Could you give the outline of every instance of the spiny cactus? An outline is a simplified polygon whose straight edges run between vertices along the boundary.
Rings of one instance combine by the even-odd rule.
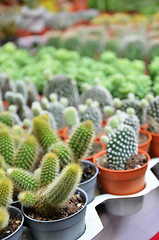
[[[123,123],[126,125],[131,126],[134,130],[136,134],[137,138],[138,138],[140,127],[140,122],[138,118],[135,114],[135,112],[133,108],[128,108],[127,111],[127,116],[124,121]]]
[[[34,166],[36,162],[38,153],[37,144],[36,138],[32,135],[30,135],[21,145],[18,150],[16,154],[13,162],[13,166],[18,167],[19,167],[25,170],[29,170],[33,169]]]
[[[147,115],[147,121],[149,125],[149,130],[156,133],[159,133],[159,96],[156,96],[156,98],[155,96],[149,104]]]
[[[42,160],[41,165],[40,183],[41,188],[42,187],[46,186],[52,182],[58,175],[60,167],[58,157],[53,153],[49,153],[47,154],[46,154]]]
[[[1,112],[0,115],[0,122],[4,123],[5,124],[10,127],[12,127],[14,125],[14,121],[12,115],[8,112]]]
[[[59,98],[64,97],[66,97],[68,100],[68,104],[74,106],[78,103],[79,99],[79,95],[78,90],[76,83],[76,81],[70,77],[69,77],[65,75],[57,75],[52,78],[52,79],[46,86],[44,89],[43,94],[45,96],[48,98],[51,93],[55,93],[58,94]]]
[[[10,136],[8,130],[4,129],[2,130],[0,130],[0,153],[3,157],[6,163],[12,166],[13,162],[14,150],[14,146],[13,141]]]
[[[103,137],[102,136],[102,141],[106,143],[107,143],[107,151],[106,156],[107,154],[107,160],[110,168],[116,170],[123,170],[125,169],[126,159],[137,153],[138,148],[137,139],[135,132],[133,128],[127,125],[123,124],[118,124],[118,119],[114,118],[110,125],[111,126],[106,127],[106,128],[108,135]]]
[[[10,218],[7,208],[0,206],[0,231],[2,231],[6,226],[7,228],[7,226],[9,222],[9,218]]]
[[[25,100],[25,103],[27,103],[28,95],[27,87],[25,82],[21,80],[18,80],[16,83],[16,91],[17,93],[21,93],[23,96]]]
[[[62,168],[72,162],[73,162],[73,154],[71,150],[68,146],[67,144],[60,143],[56,143],[52,145],[51,146],[49,150],[51,152],[57,155],[57,156],[60,161],[60,167]]]
[[[52,130],[55,131],[57,130],[57,124],[55,119],[53,115],[49,112],[45,110],[46,111],[42,111],[41,113],[41,117],[46,120],[49,124]]]
[[[48,107],[48,111],[51,113],[55,120],[57,125],[57,129],[63,128],[65,124],[64,119],[64,109],[65,109],[63,105],[59,102],[57,101],[58,102],[50,103]]]
[[[0,181],[0,206],[4,206],[5,207],[10,203],[12,202],[13,188],[12,181],[7,177],[3,177],[5,178],[1,178]]]
[[[68,107],[64,110],[64,116],[65,124],[69,127],[71,128],[72,127],[77,124],[79,124],[79,118],[78,113],[76,108],[72,106]]]
[[[7,102],[11,105],[14,105],[15,103],[15,93],[10,91],[8,91],[6,92],[4,97]]]
[[[63,206],[71,197],[73,195],[76,188],[81,179],[82,173],[81,165],[73,163],[65,167],[63,170],[56,179],[42,190],[37,191],[35,194],[31,192],[21,192],[18,197],[21,203],[25,206],[29,207],[33,207],[37,213],[38,213],[42,216],[47,216],[45,217],[51,216],[55,211]]]
[[[47,152],[48,149],[51,145],[52,144],[57,142],[60,141],[59,137],[53,131],[47,122],[41,117],[37,117],[33,119],[33,131],[39,143],[45,152]]]
[[[101,128],[102,118],[102,114],[98,106],[94,106],[92,102],[91,106],[87,106],[87,107],[84,111],[80,111],[80,122],[84,122],[86,120],[92,120],[92,121],[94,124],[95,133],[98,134],[98,132],[99,132]]]
[[[21,93],[16,93],[15,96],[15,103],[17,107],[17,113],[20,118],[22,121],[27,118],[30,118],[28,119],[32,118],[32,114],[30,108],[26,105],[26,101]]]
[[[78,161],[84,157],[88,152],[91,146],[93,141],[94,129],[93,122],[90,120],[86,120],[86,121],[80,124],[71,135],[68,142],[69,146],[71,149],[73,153],[73,158],[74,156],[75,161]]]
[[[27,81],[27,84],[28,98],[27,104],[30,108],[32,104],[32,103],[36,101],[39,101],[39,97],[38,92],[35,86],[31,81]]]
[[[34,118],[35,117],[40,115],[42,110],[41,106],[39,102],[33,102],[31,106],[31,107],[33,114]]]
[[[88,98],[92,99],[93,101],[97,101],[99,104],[102,112],[104,106],[108,105],[112,106],[113,105],[113,101],[111,93],[104,87],[100,85],[100,81],[98,86],[98,80],[97,82],[96,80],[97,84],[96,86],[91,86],[86,88],[86,90],[82,93],[80,102],[84,104]]]
[[[4,178],[6,175],[5,169],[4,171],[1,167],[0,169],[0,179]]]
[[[37,191],[38,187],[38,183],[34,176],[31,173],[19,168],[9,168],[7,171],[7,175],[10,177],[13,182],[14,186],[18,191],[25,190],[33,191]]]
[[[0,73],[0,87],[2,94],[2,98],[4,101],[5,97],[5,93],[8,91],[14,91],[15,89],[14,83],[13,82],[9,77],[8,75],[4,73]]]

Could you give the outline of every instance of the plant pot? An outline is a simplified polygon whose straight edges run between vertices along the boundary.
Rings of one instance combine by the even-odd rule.
[[[105,127],[107,124],[110,117],[107,118],[102,121],[102,127]]]
[[[140,129],[142,129],[147,130],[148,128],[148,123],[144,123],[146,124],[141,125]]]
[[[152,137],[150,133],[146,130],[145,129],[141,129],[140,132],[140,133],[145,135],[149,138],[148,139],[147,141],[143,143],[138,145],[138,147],[139,149],[144,151],[148,153],[150,148]]]
[[[132,214],[134,214],[140,210],[142,208],[144,196],[139,196],[141,197],[128,198],[124,198],[110,199],[106,201],[104,205],[106,210],[110,213],[114,215],[120,216],[124,216]]]
[[[96,160],[100,157],[106,154],[106,151],[101,152],[94,157],[93,160],[94,164],[99,168],[99,175],[101,187],[103,193],[108,193],[116,195],[128,195],[136,193],[144,189],[145,185],[145,175],[150,158],[149,154],[139,149],[138,152],[140,154],[144,153],[142,154],[146,155],[148,160],[146,164],[145,164],[139,168],[128,170],[122,170],[124,171],[117,170],[113,170],[104,168],[98,165]]]
[[[148,131],[151,135],[152,137],[150,149],[150,155],[152,158],[159,157],[159,134],[158,134]]]
[[[83,189],[87,194],[88,198],[88,203],[89,203],[94,199],[95,189],[96,184],[97,180],[97,176],[99,171],[97,167],[94,165],[95,164],[87,160],[81,160],[82,164],[87,164],[91,166],[95,171],[95,175],[93,177],[86,181],[79,184],[79,188]]]
[[[99,144],[100,145],[101,145],[103,151],[105,148],[105,144],[103,144],[100,140],[96,139],[95,138],[94,142]],[[90,156],[85,158],[84,160],[87,160],[93,162],[93,157],[98,153],[96,153]]]
[[[57,133],[65,142],[68,138],[68,133],[69,127],[64,127],[66,128],[60,129],[58,130]]]
[[[3,240],[22,240],[23,224],[24,220],[24,216],[23,216],[21,211],[17,208],[13,206],[10,206],[9,209],[10,213],[14,213],[15,215],[19,215],[21,218],[21,223],[20,225],[15,232],[14,232],[7,237],[3,238]]]
[[[84,233],[85,229],[85,215],[87,203],[88,199],[86,193],[82,189],[78,188],[76,190],[84,200],[85,203],[82,209],[76,213],[70,216],[63,219],[56,220],[52,221],[41,221],[33,219],[26,215],[25,210],[25,209],[22,205],[22,211],[31,230],[34,238],[36,240],[45,240],[43,239],[52,240],[52,239],[59,240],[63,240],[61,239],[70,240],[75,240],[77,239]]]
[[[13,202],[12,201],[11,206],[13,206],[21,210],[21,205],[19,201],[20,200],[18,200]]]

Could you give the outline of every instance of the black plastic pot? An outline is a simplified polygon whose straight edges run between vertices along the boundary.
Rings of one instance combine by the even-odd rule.
[[[33,236],[35,240],[46,240],[44,239],[51,240],[63,240],[61,239],[70,240],[75,240],[79,238],[84,233],[85,229],[85,215],[87,203],[88,202],[87,195],[82,189],[78,188],[77,188],[76,192],[80,193],[79,194],[83,199],[85,203],[82,209],[76,213],[66,218],[52,221],[41,221],[30,218],[25,212],[25,209],[22,205],[22,211],[31,231]]]

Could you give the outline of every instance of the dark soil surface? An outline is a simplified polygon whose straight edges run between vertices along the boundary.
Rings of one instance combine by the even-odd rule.
[[[81,183],[86,181],[93,177],[94,176],[96,171],[95,170],[93,167],[86,163],[84,163],[83,172],[81,180]]]
[[[148,139],[147,135],[140,133],[138,139],[138,144],[142,144],[146,142]]]
[[[84,205],[84,201],[78,193],[77,193],[73,195],[73,196],[68,203],[63,206],[63,208],[57,211],[52,218],[41,217],[41,216],[36,213],[33,209],[25,209],[25,213],[31,218],[41,221],[50,221],[62,219],[72,215],[80,210]]]
[[[92,146],[90,153],[89,151],[88,157],[91,156],[92,156],[101,151],[102,149],[102,148],[101,144],[97,143],[98,142],[94,142]]]
[[[18,215],[14,213],[15,214],[11,213],[9,224],[0,234],[0,239],[2,239],[6,237],[15,232],[20,225],[21,223],[21,216]]]
[[[140,167],[144,165],[147,161],[147,157],[143,154],[136,154],[126,160],[126,165],[124,170],[126,170],[135,169]],[[103,156],[97,159],[97,162],[101,167],[110,169],[106,158],[106,154],[105,156]]]

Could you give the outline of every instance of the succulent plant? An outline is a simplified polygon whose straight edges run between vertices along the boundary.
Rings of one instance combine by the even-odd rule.
[[[21,93],[16,93],[15,96],[15,103],[17,107],[17,113],[18,115],[22,121],[27,118],[31,119],[32,118],[32,114],[30,108],[26,105],[26,101]]]
[[[27,104],[30,108],[32,104],[32,103],[36,101],[37,101],[41,100],[39,99],[39,95],[37,90],[35,86],[31,81],[27,81],[27,84],[28,98]]]
[[[135,132],[133,128],[129,126],[124,124],[120,124],[118,119],[117,117],[113,117],[112,121],[110,121],[110,125],[106,127],[106,132],[107,130],[108,135],[102,137],[102,141],[107,144],[107,151],[106,155],[109,167],[110,168],[116,170],[124,170],[125,168],[127,158],[128,158],[137,153],[138,148],[137,139]]]
[[[59,102],[58,101],[56,102],[50,103],[48,109],[48,110],[54,118],[56,122],[57,126],[57,129],[63,128],[65,126],[64,117],[64,109],[65,109],[63,105]]]
[[[86,120],[86,121],[80,124],[73,132],[69,138],[68,144],[73,153],[73,156],[74,160],[78,162],[81,159],[88,153],[92,145],[94,134],[94,126],[92,121],[90,120]]]
[[[72,79],[72,78],[65,75],[57,75],[53,77],[51,81],[49,81],[47,85],[46,85],[42,94],[48,98],[51,93],[55,93],[58,94],[59,98],[64,97],[66,97],[68,100],[68,104],[71,105],[76,106],[79,100],[79,95],[75,80]]]
[[[126,125],[131,126],[134,130],[136,134],[136,135],[138,139],[140,127],[140,122],[138,118],[135,114],[135,110],[132,108],[128,108],[127,111],[127,116],[124,121],[123,123]]]
[[[15,89],[14,83],[13,82],[9,77],[8,75],[4,73],[0,73],[0,87],[2,95],[2,98],[4,101],[5,97],[5,93],[8,91],[14,91]]]
[[[5,111],[3,112],[1,112],[0,115],[0,122],[4,123],[5,124],[10,127],[12,127],[14,125],[14,121],[13,117],[9,112]]]
[[[153,98],[152,98],[150,103],[149,101],[149,105],[147,115],[147,121],[149,125],[149,130],[156,133],[159,133],[159,96],[157,96]]]
[[[76,108],[72,106],[67,107],[64,111],[64,117],[65,123],[68,127],[72,128],[74,125],[79,124],[79,118],[78,113]]]
[[[25,103],[27,103],[28,97],[28,95],[27,86],[25,82],[21,80],[18,80],[16,83],[16,92],[22,94],[23,98],[25,99]]]
[[[61,140],[59,138],[56,134],[51,128],[48,122],[45,120],[40,116],[33,118],[33,131],[38,141],[42,148],[43,148],[44,152],[47,152],[49,148],[53,143],[56,143]]]

